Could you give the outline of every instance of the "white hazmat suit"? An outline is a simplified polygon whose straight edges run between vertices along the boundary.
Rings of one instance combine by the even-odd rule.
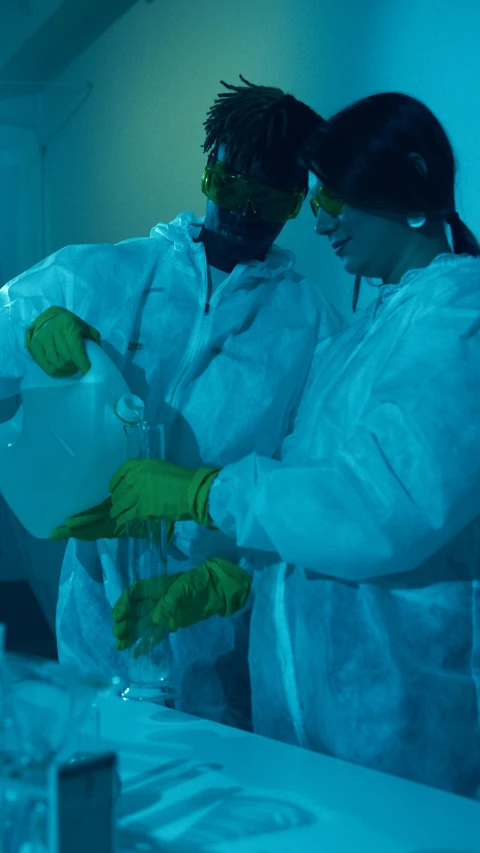
[[[292,436],[284,444],[281,462],[253,454],[223,470],[210,490],[210,515],[217,526],[243,546],[277,552],[285,562],[255,573],[250,655],[254,731],[317,750],[356,763],[473,797],[480,789],[480,258],[440,255],[428,268],[407,272],[400,284],[382,287],[375,302],[353,326],[318,348]]]
[[[146,402],[146,419],[166,425],[166,459],[189,467],[224,465],[253,451],[271,456],[289,431],[318,340],[336,333],[340,323],[317,286],[294,271],[294,254],[274,245],[263,263],[257,260],[237,264],[230,275],[207,266],[204,245],[197,239],[203,222],[187,211],[168,224],[157,224],[149,238],[132,239],[118,244],[72,246],[62,249],[0,290],[0,332],[3,343],[1,375],[22,375],[29,357],[24,345],[25,333],[32,321],[51,304],[65,307],[99,330],[104,350],[120,368],[131,390]],[[57,635],[60,661],[126,674],[127,655],[115,652],[110,611],[126,586],[123,564],[126,541],[102,540],[93,543],[70,540],[62,569],[57,617]],[[179,692],[179,709],[224,722],[248,727],[249,697],[247,653],[248,613],[228,621],[219,617],[172,635],[173,677]],[[248,555],[222,534],[186,523],[177,525],[176,541],[169,558],[169,572],[179,572],[201,564],[207,557],[224,556],[249,569]]]

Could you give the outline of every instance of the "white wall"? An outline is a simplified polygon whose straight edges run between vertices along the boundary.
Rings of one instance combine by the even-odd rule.
[[[453,140],[460,162],[459,209],[473,228],[480,232],[480,170],[477,165],[480,106],[479,50],[480,4],[477,0],[403,0],[402,4],[379,0],[302,0],[246,0],[235,2],[177,0],[175,6],[158,1],[140,2],[63,74],[57,85],[74,92],[92,80],[94,87],[90,97],[68,125],[47,148],[48,214],[47,247],[49,252],[69,243],[118,240],[147,233],[154,222],[172,219],[180,210],[193,209],[198,216],[204,213],[205,199],[200,190],[200,178],[205,160],[201,147],[207,110],[222,88],[219,81],[239,83],[239,72],[254,83],[281,86],[327,116],[345,104],[374,91],[390,89],[402,90],[425,100],[444,123]],[[317,279],[340,310],[348,317],[352,283],[322,240],[313,234],[313,218],[307,205],[297,220],[287,224],[279,241],[297,252],[299,269]],[[367,286],[362,302],[373,295]]]
[[[40,150],[36,133],[33,129],[10,125],[3,125],[0,129],[0,287],[24,269],[36,263],[45,251],[42,235],[41,168]],[[22,121],[22,112],[20,108],[17,118]],[[30,116],[30,110],[27,110],[25,116]]]

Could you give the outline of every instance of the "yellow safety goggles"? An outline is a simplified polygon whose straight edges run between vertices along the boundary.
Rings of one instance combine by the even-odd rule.
[[[330,217],[337,217],[344,211],[347,206],[347,203],[333,193],[328,190],[323,186],[320,187],[314,196],[310,199],[310,206],[316,218],[321,207]]]
[[[230,210],[236,210],[242,208],[245,204],[250,203],[256,215],[262,220],[274,222],[285,222],[296,217],[300,212],[306,192],[302,189],[282,189],[271,186],[251,177],[233,173],[218,160],[212,163],[208,163],[203,173],[201,188],[206,197],[220,207]]]

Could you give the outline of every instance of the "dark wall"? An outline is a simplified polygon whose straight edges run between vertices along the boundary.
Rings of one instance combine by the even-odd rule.
[[[55,639],[31,590],[28,581],[6,581],[0,583],[0,622],[7,625],[6,642],[7,650],[56,659],[57,655]]]

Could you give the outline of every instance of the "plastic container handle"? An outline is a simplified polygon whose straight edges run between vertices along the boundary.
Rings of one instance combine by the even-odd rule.
[[[89,377],[90,373],[94,374],[98,371],[101,371],[103,366],[105,353],[100,345],[89,339],[85,339],[83,341],[86,353],[91,364],[91,369],[87,374],[79,376],[79,382]]]

